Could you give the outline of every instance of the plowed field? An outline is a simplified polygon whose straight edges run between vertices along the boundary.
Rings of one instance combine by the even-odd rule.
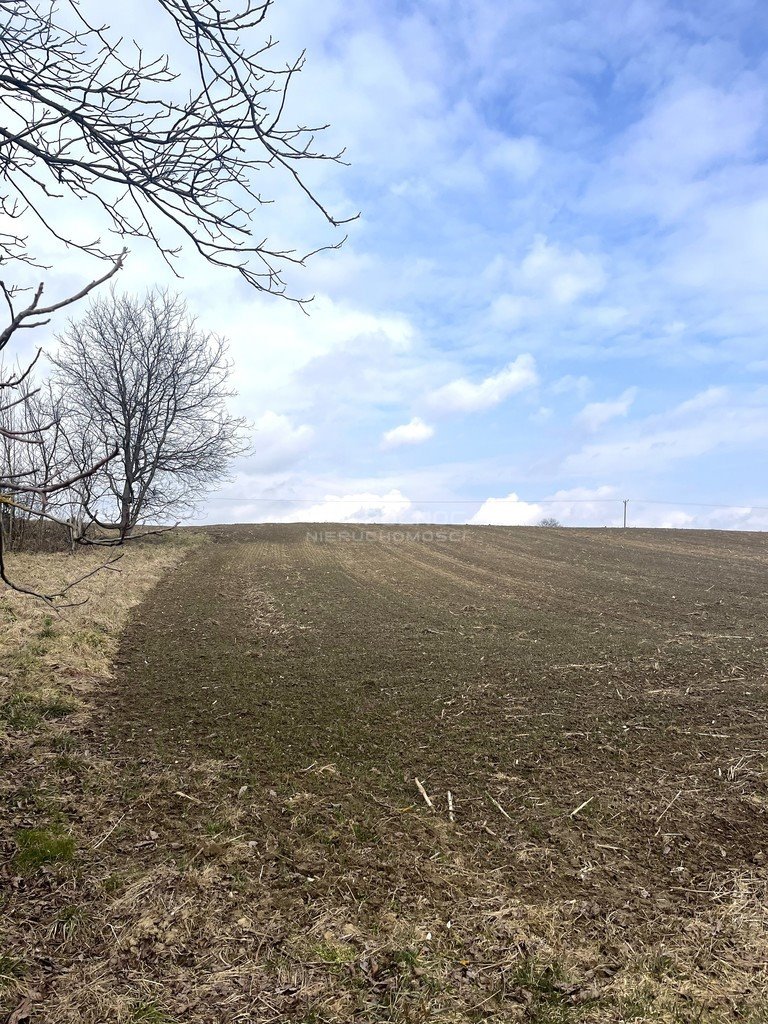
[[[768,786],[766,780],[768,544],[762,535],[667,531],[305,526],[212,527],[205,542],[155,588],[135,615],[96,717],[92,740],[112,765],[102,846],[115,887],[98,895],[99,926],[46,952],[56,959],[55,1006],[39,1020],[278,1021],[767,1021]]]

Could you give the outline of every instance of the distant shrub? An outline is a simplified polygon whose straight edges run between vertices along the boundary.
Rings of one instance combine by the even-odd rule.
[[[563,526],[556,518],[552,517],[544,517],[536,524],[540,527],[549,528],[555,528]]]

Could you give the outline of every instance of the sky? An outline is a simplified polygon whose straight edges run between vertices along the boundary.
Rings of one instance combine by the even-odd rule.
[[[119,284],[129,290],[168,283],[182,291],[203,326],[228,336],[235,366],[236,410],[254,425],[254,451],[198,513],[199,521],[321,521],[533,524],[546,514],[568,525],[619,525],[626,497],[632,526],[768,529],[768,288],[768,20],[760,0],[360,0],[277,0],[268,27],[287,56],[307,49],[307,63],[291,95],[289,110],[302,123],[329,123],[325,149],[346,148],[347,167],[325,163],[308,169],[312,185],[334,213],[361,213],[341,250],[318,254],[290,283],[295,294],[315,295],[306,315],[296,304],[255,293],[235,275],[215,274],[193,257],[181,259],[176,282],[152,251],[135,244]],[[253,231],[302,247],[339,240],[288,181],[267,182],[275,199]],[[72,255],[62,273],[87,274],[87,257]]]

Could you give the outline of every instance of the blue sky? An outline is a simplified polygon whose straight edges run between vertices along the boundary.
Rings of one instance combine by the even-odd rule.
[[[637,524],[766,528],[768,429],[768,121],[768,25],[764,5],[746,0],[680,2],[580,0],[421,0],[417,2],[277,0],[270,25],[287,55],[306,47],[309,60],[292,96],[292,109],[302,122],[331,122],[326,146],[347,146],[348,169],[325,164],[310,169],[313,184],[336,212],[362,211],[342,251],[319,255],[293,283],[294,291],[316,294],[309,319],[288,303],[254,295],[236,279],[218,277],[191,261],[180,285],[203,323],[230,336],[237,369],[238,408],[256,424],[255,453],[200,514],[209,521],[291,518],[410,521],[433,519],[529,523],[548,513],[572,524],[618,522],[621,497],[631,497]],[[294,242],[334,240],[311,207],[279,179],[268,183],[277,201],[257,231]],[[162,267],[140,251],[124,273],[128,288],[164,279]],[[694,508],[692,502],[722,503],[727,509]],[[640,498],[672,503],[642,506]]]

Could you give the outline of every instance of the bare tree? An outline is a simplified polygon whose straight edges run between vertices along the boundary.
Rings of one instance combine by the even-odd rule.
[[[30,246],[30,227],[37,227],[65,244],[110,262],[110,269],[79,292],[46,307],[41,284],[27,301],[20,283],[0,282],[11,318],[0,336],[0,353],[18,330],[44,324],[54,312],[80,299],[121,268],[125,252],[115,254],[128,238],[149,238],[169,264],[186,243],[211,264],[233,268],[259,290],[285,295],[285,269],[304,262],[310,253],[273,246],[254,232],[254,214],[270,199],[257,190],[256,177],[268,168],[283,173],[332,227],[345,223],[329,212],[304,179],[305,161],[341,161],[342,153],[329,154],[315,147],[315,136],[326,127],[284,123],[289,85],[304,64],[304,54],[283,66],[274,66],[276,42],[262,33],[273,0],[205,0],[146,0],[166,26],[168,47],[176,50],[175,60],[154,49],[157,39],[129,42],[87,14],[88,3],[100,14],[95,0],[0,0],[0,268],[41,263]],[[79,473],[41,484],[0,461],[0,507],[7,513],[46,504],[49,496],[83,482],[111,453],[102,454],[90,467],[81,459],[91,441],[71,439],[81,456]],[[54,198],[82,199],[95,215],[94,235],[108,231],[121,240],[114,246],[71,230]],[[0,379],[0,411],[29,400],[19,392],[32,366]],[[40,441],[14,427],[15,436],[0,435],[17,447],[26,444],[33,454],[41,448]],[[8,578],[0,533],[0,581],[28,593]]]
[[[262,33],[273,0],[182,0],[150,0],[153,15],[158,12],[177,51],[174,61],[167,55],[146,55],[157,46],[155,39],[127,42],[105,25],[87,20],[88,0],[0,0],[0,183],[0,212],[11,221],[36,221],[58,239],[102,258],[115,259],[98,239],[76,238],[57,218],[49,198],[67,195],[87,200],[107,228],[121,238],[150,238],[169,263],[185,241],[210,263],[234,268],[256,289],[284,294],[284,268],[305,262],[307,255],[254,238],[253,213],[268,201],[256,187],[256,175],[268,168],[283,172],[330,225],[340,225],[304,180],[305,161],[340,160],[343,154],[328,155],[315,147],[316,134],[326,128],[284,124],[288,86],[304,64],[304,55],[282,67],[272,66],[276,42]],[[24,233],[0,233],[0,262],[32,260]],[[185,69],[183,88],[179,69],[188,63],[196,70]]]
[[[543,528],[557,528],[563,525],[554,517],[543,517],[536,525]]]
[[[53,361],[56,368],[54,383],[64,400],[70,422],[69,434],[85,441],[81,457],[88,462],[118,448],[118,456],[78,482],[79,494],[88,519],[104,530],[115,531],[114,541],[123,542],[139,524],[166,522],[190,517],[196,500],[225,476],[232,460],[246,450],[244,421],[227,413],[230,365],[224,340],[200,329],[180,296],[153,289],[144,297],[114,294],[92,302],[84,317],[60,337],[61,347]]]
[[[116,450],[105,455],[101,460],[70,474],[64,479],[51,479],[51,472],[56,459],[51,454],[59,448],[60,433],[57,423],[40,421],[40,407],[34,407],[41,390],[30,385],[31,375],[41,353],[40,349],[25,368],[7,371],[0,368],[0,458],[0,527],[18,519],[25,520],[34,515],[38,504],[37,515],[56,520],[45,508],[51,496],[67,490],[80,479],[93,472],[116,454]],[[46,326],[54,313],[80,300],[115,274],[121,268],[125,254],[121,253],[106,273],[77,292],[50,304],[43,304],[44,285],[40,283],[29,301],[19,302],[24,290],[0,284],[9,311],[9,323],[0,333],[0,357],[17,331]],[[12,589],[52,602],[68,593],[79,580],[73,580],[58,591],[51,593],[40,593],[9,578],[5,556],[5,528],[0,528],[0,581]]]
[[[0,465],[5,467],[5,476],[19,488],[24,488],[30,493],[24,511],[18,503],[6,507],[3,519],[8,543],[23,542],[26,523],[44,516],[56,499],[55,494],[47,491],[48,486],[62,476],[71,466],[62,431],[63,413],[60,400],[55,397],[49,382],[36,386],[28,375],[17,387],[17,396],[0,408]],[[32,486],[43,489],[38,493],[31,491]],[[15,532],[13,526],[21,527]]]

